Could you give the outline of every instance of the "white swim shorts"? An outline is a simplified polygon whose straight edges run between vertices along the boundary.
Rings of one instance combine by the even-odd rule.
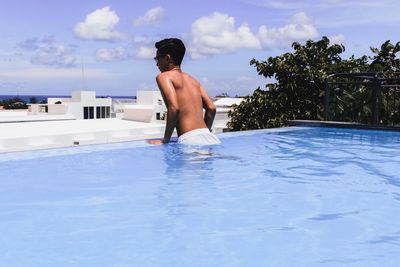
[[[193,145],[210,145],[217,144],[221,143],[217,136],[210,132],[208,128],[199,128],[201,129],[196,129],[185,133],[178,137],[178,143],[182,144]]]

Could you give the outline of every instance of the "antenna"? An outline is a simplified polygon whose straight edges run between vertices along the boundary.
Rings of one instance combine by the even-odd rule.
[[[82,83],[81,87],[82,85],[82,90],[86,90],[83,88],[85,88],[85,84],[84,69],[84,65],[83,56],[81,56],[81,62],[82,78]]]

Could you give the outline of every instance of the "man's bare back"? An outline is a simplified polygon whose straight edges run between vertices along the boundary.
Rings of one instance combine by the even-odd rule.
[[[172,97],[176,98],[177,104],[179,107],[179,117],[176,125],[178,136],[195,129],[204,128],[208,128],[203,117],[203,106],[213,106],[212,100],[208,96],[197,80],[196,80],[186,73],[176,69],[164,72],[158,75],[156,80],[163,96],[165,99],[165,94],[169,93]]]
[[[180,67],[185,51],[185,46],[181,40],[174,38],[169,38],[156,43],[157,53],[155,59],[158,67],[161,72],[156,78],[157,83],[166,105],[167,109],[167,119],[165,132],[163,140],[153,140],[149,142],[153,144],[167,143],[169,142],[175,128],[176,128],[179,137],[178,142],[186,143],[209,144],[214,144],[219,143],[219,139],[210,132],[216,111],[215,105],[199,82],[186,73],[182,72]],[[203,117],[203,109],[206,110]]]

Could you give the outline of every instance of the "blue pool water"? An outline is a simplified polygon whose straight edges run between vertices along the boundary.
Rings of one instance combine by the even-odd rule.
[[[190,150],[178,145],[152,146],[137,142],[0,155],[0,266],[239,266],[400,266],[400,133],[375,131],[296,127],[287,129],[255,131],[222,135],[222,146]]]

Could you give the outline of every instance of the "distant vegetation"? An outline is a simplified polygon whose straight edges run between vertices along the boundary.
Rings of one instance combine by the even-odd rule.
[[[1,101],[0,102],[0,106],[3,106],[4,109],[27,109],[27,103],[21,99],[17,97],[9,99],[8,99]]]
[[[357,58],[353,56],[345,60],[340,56],[345,50],[345,46],[336,44],[331,45],[327,36],[318,41],[308,41],[303,45],[297,42],[292,44],[293,52],[274,57],[270,57],[263,61],[252,59],[249,64],[255,66],[258,74],[268,78],[272,78],[276,81],[266,84],[265,89],[257,88],[252,95],[245,97],[244,101],[230,112],[230,120],[229,127],[235,130],[257,129],[286,126],[288,120],[300,119],[313,120],[323,120],[324,81],[330,74],[337,73],[378,72],[391,73],[400,71],[400,60],[396,57],[400,49],[400,42],[394,45],[388,41],[382,44],[380,49],[371,47],[372,57],[364,56]],[[350,94],[346,89],[342,95],[335,95],[339,103],[334,107],[340,111],[341,121],[351,121],[351,117],[348,111],[351,107],[352,113],[359,112],[361,117],[363,113],[370,112],[368,104],[368,95],[372,93],[364,86],[359,86],[355,94]],[[400,110],[400,101],[394,101],[394,110]],[[360,104],[355,112],[354,104],[357,100]],[[346,96],[348,101],[343,101]]]
[[[0,106],[1,106],[5,109],[27,109],[28,107],[27,105],[28,103],[33,104],[38,104],[39,102],[36,97],[31,97],[29,98],[29,102],[27,102],[18,97],[14,97],[14,98],[7,99],[0,101]],[[41,101],[40,104],[46,103],[46,101]]]

